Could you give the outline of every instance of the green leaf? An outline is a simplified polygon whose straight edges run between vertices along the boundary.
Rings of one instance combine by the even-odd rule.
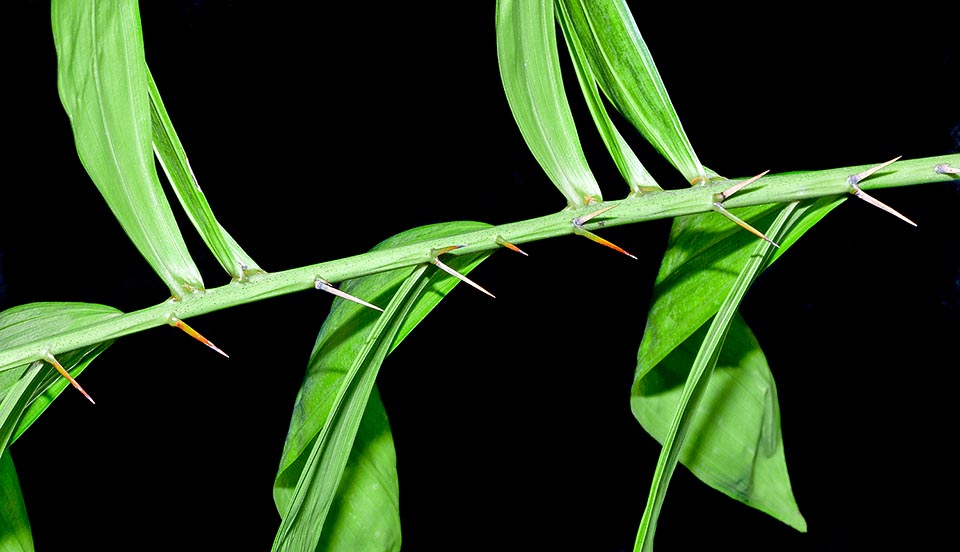
[[[707,402],[709,406],[720,405],[720,415],[726,414],[739,418],[739,423],[754,426],[751,422],[758,421],[761,426],[770,427],[770,421],[764,422],[765,411],[744,407],[753,398],[739,388],[740,384],[708,394],[713,374],[737,309],[748,288],[772,254],[773,244],[761,240],[755,244],[752,254],[742,266],[708,329],[688,370],[683,367],[680,373],[687,372],[682,389],[673,402],[674,413],[662,439],[663,444],[637,537],[634,550],[652,551],[656,524],[666,495],[667,487],[681,454],[688,453],[686,460],[693,464],[700,460],[697,476],[711,484],[705,477],[719,472],[720,479],[743,490],[743,496],[757,498],[750,492],[763,482],[754,478],[757,453],[746,455],[735,447],[766,440],[765,456],[774,447],[769,444],[774,438],[779,444],[779,426],[759,435],[743,434],[743,426],[736,424],[721,429],[731,430],[729,434],[718,431],[718,426],[700,406],[705,396],[716,400]],[[806,525],[795,506],[785,468],[774,462],[774,486],[785,485],[785,498],[779,487],[773,493],[779,504],[785,501],[789,512],[773,511],[775,515],[787,514],[805,530]],[[794,202],[782,208],[767,231],[772,239],[782,239],[798,203]],[[706,418],[699,426],[708,436],[714,438],[714,448],[698,446],[703,433],[691,435],[698,417]],[[638,403],[641,410],[646,407],[644,400],[632,400],[632,406]],[[728,479],[732,476],[748,477],[747,482]],[[652,423],[659,425],[668,418],[660,417]],[[713,473],[703,467],[717,468]],[[745,455],[749,461],[742,462]]]
[[[202,279],[189,254],[159,180],[152,152],[152,131],[147,72],[144,56],[138,4],[135,0],[54,0],[52,4],[52,24],[58,60],[58,85],[61,101],[70,119],[80,160],[124,230],[143,256],[168,287],[174,297],[203,289]]]
[[[399,511],[399,493],[396,469],[396,453],[387,415],[375,386],[363,414],[355,441],[328,514],[316,550],[323,551],[399,551],[401,542]]]
[[[589,60],[570,19],[567,2],[557,2],[558,11],[557,16],[572,58],[577,77],[589,110],[603,141],[612,157],[615,164],[629,186],[631,196],[662,189],[644,167],[612,121],[602,101],[593,72],[589,64]]]
[[[706,178],[706,174],[685,133],[650,53],[624,0],[560,0],[566,9],[580,44],[588,57],[593,73],[606,95],[619,112],[692,184]]]
[[[44,339],[122,314],[119,310],[104,305],[66,302],[42,302],[22,305],[0,312],[0,350],[35,342],[42,343]],[[69,384],[50,364],[41,363],[35,386],[17,408],[6,413],[0,421],[9,442],[15,441]],[[109,341],[57,354],[57,360],[75,378],[104,350],[110,345]],[[25,374],[30,371],[30,365],[0,366],[0,398],[6,401],[10,392],[18,385],[22,385]]]
[[[653,298],[639,352],[635,383],[641,379],[674,349],[714,316],[741,268],[749,257],[757,238],[717,213],[705,213],[674,218],[667,250],[664,255],[655,285]],[[845,199],[844,197],[825,197],[820,199],[803,201],[794,212],[789,231],[771,260],[779,258],[802,234]],[[777,214],[777,205],[761,205],[730,210],[736,215],[756,228],[768,228]]]
[[[354,446],[354,441],[380,366],[413,302],[427,280],[423,277],[428,265],[420,265],[404,280],[383,312],[374,323],[364,341],[358,355],[353,359],[335,398],[329,414],[305,462],[274,542],[273,551],[297,551],[316,550],[325,525],[327,514],[338,491],[348,458]]]
[[[208,247],[226,271],[236,280],[242,280],[248,275],[262,271],[217,221],[204,194],[196,180],[183,147],[163,103],[152,74],[148,68],[147,79],[151,109],[153,140],[156,155],[182,207]]]
[[[459,281],[430,266],[426,275],[403,309],[406,314],[386,328],[384,315],[352,302],[336,299],[317,339],[304,382],[298,395],[274,488],[274,498],[280,512],[297,511],[293,507],[298,487],[314,485],[314,496],[300,502],[329,502],[335,489],[339,506],[332,507],[324,524],[319,522],[324,542],[350,542],[354,533],[377,535],[377,539],[366,541],[371,550],[392,550],[400,543],[396,476],[389,431],[385,416],[378,425],[371,422],[370,434],[358,433],[348,465],[371,464],[367,471],[376,474],[378,496],[368,501],[373,510],[360,515],[333,517],[335,512],[354,512],[366,506],[349,498],[357,496],[371,479],[343,477],[337,489],[321,488],[304,476],[311,457],[319,454],[320,436],[329,426],[339,397],[347,388],[362,395],[364,388],[356,389],[354,374],[366,375],[366,383],[371,385],[382,359],[379,355],[370,356],[371,341],[389,339],[387,352],[396,346]],[[383,304],[395,297],[418,268],[407,267],[342,282],[341,290],[377,304]],[[375,251],[486,228],[490,225],[473,222],[455,222],[417,228],[390,238],[375,247]],[[490,254],[484,252],[470,255],[451,256],[443,262],[465,274]],[[368,422],[371,406],[365,405],[366,410],[360,426]],[[332,460],[344,461],[346,452],[341,451],[342,456]],[[382,530],[370,531],[370,522]],[[292,514],[283,514],[285,525]],[[307,540],[316,542],[312,534]]]
[[[578,207],[601,200],[600,189],[585,159],[564,89],[557,47],[553,0],[498,0],[496,15],[497,50],[501,78],[510,108],[528,147],[553,183],[565,197],[570,207]]]
[[[34,545],[30,525],[19,484],[17,473],[9,450],[4,450],[0,455],[0,552],[34,552]]]
[[[747,325],[738,315],[732,321],[715,368],[680,452],[679,461],[687,466],[696,466],[698,478],[733,498],[767,513],[802,531],[807,527],[793,496],[785,461],[781,432],[776,387],[762,350]],[[640,381],[631,399],[632,410],[643,427],[659,442],[664,443],[668,422],[675,414],[680,403],[683,385],[706,334],[706,324],[667,356],[658,368]]]
[[[631,408],[644,429],[661,442],[678,429],[681,421],[685,425],[673,450],[665,445],[664,454],[674,454],[703,482],[802,531],[806,525],[795,504],[783,458],[775,387],[762,353],[745,324],[735,318],[732,336],[722,348],[698,355],[696,364],[690,363],[691,351],[700,349],[705,333],[701,328],[719,312],[737,280],[744,280],[743,267],[749,266],[759,239],[714,212],[676,218],[654,291],[654,297],[638,357],[638,364],[631,396]],[[806,231],[844,199],[827,197],[798,203],[786,219],[778,242],[782,245],[758,268],[762,270],[786,250]],[[734,210],[739,217],[757,228],[768,228],[778,220],[779,205],[763,205]],[[693,366],[708,372],[720,354],[722,368],[716,382],[689,388],[702,382],[698,379],[680,387]],[[695,405],[702,395],[708,409],[723,410],[725,423],[685,410],[684,396]],[[649,502],[637,542],[646,541],[642,534],[649,530],[651,543],[660,501]],[[658,466],[658,478],[670,478],[669,457],[661,457],[665,465]],[[652,491],[651,498],[662,500],[662,495]],[[670,422],[679,407],[679,417]],[[753,449],[744,443],[759,443]],[[725,326],[714,331],[727,331]]]

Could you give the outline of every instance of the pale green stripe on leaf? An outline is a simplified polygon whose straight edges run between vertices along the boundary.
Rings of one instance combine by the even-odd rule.
[[[560,0],[568,9],[573,26],[589,59],[595,76],[601,88],[620,113],[691,183],[706,176],[705,171],[692,147],[666,90],[652,57],[625,0]]]
[[[242,280],[248,275],[261,271],[257,264],[252,260],[217,221],[207,200],[195,177],[186,154],[164,105],[152,74],[148,68],[147,77],[151,109],[153,140],[156,155],[180,203],[203,240],[224,269],[236,280]]]
[[[601,192],[585,158],[564,89],[557,47],[553,0],[497,0],[496,26],[498,61],[504,91],[514,118],[528,147],[552,182],[562,193],[571,207],[578,207],[601,200]]]
[[[305,463],[287,509],[282,515],[282,520],[272,550],[296,552],[316,549],[325,524],[327,515],[337,493],[364,412],[382,362],[420,290],[427,280],[423,275],[429,265],[421,265],[407,277],[371,328],[358,355],[354,358],[338,391],[329,414]]]
[[[0,552],[31,552],[35,550],[28,516],[25,508],[16,470],[9,450],[3,450],[0,454]]]
[[[580,40],[572,26],[566,2],[557,2],[557,18],[564,35],[583,94],[589,110],[604,143],[620,173],[628,184],[631,196],[661,189],[652,176],[645,168],[617,129],[610,117],[600,95],[594,75]]]
[[[396,467],[396,453],[387,415],[376,387],[374,387],[363,414],[355,441],[321,534],[316,550],[331,552],[396,552],[400,550],[401,540],[401,529],[399,513],[399,488]]]
[[[311,453],[316,450],[319,436],[326,426],[337,397],[367,343],[372,330],[383,315],[365,307],[338,298],[334,300],[332,308],[319,333],[303,384],[296,401],[274,489],[274,498],[280,513],[289,511]],[[321,536],[324,542],[338,543],[351,541],[352,535],[376,526],[377,541],[368,541],[369,550],[392,550],[399,545],[399,520],[397,516],[397,485],[391,438],[385,416],[368,432],[364,428],[372,407],[368,405],[342,478]],[[430,266],[423,284],[392,339],[389,350],[393,349],[459,281]],[[345,281],[339,289],[382,306],[391,300],[416,268],[408,267]],[[374,251],[455,235],[490,227],[478,222],[453,222],[416,228],[388,239],[376,246]],[[491,252],[444,256],[444,262],[465,275]],[[349,477],[350,470],[366,465],[364,477]],[[378,496],[357,498],[368,493],[374,488]],[[315,496],[311,500],[329,500],[331,497]],[[368,371],[379,369],[378,364],[367,366]]]
[[[653,302],[638,355],[638,364],[631,396],[631,409],[646,431],[662,442],[668,432],[669,416],[664,418],[664,409],[674,413],[679,399],[681,383],[689,369],[689,350],[697,348],[707,322],[716,315],[742,268],[749,263],[756,244],[765,243],[715,212],[676,218],[655,287]],[[768,453],[760,457],[742,444],[752,442],[781,443],[775,387],[759,348],[751,337],[726,341],[721,366],[736,366],[733,370],[720,370],[719,383],[709,386],[706,400],[715,407],[737,408],[741,418],[731,423],[693,423],[687,438],[694,444],[680,452],[680,461],[705,483],[800,530],[806,527],[793,499],[781,445],[771,448],[755,447]],[[834,197],[803,201],[791,212],[779,241],[781,245],[761,267],[766,266],[784,252],[806,231],[844,199]],[[734,210],[736,214],[758,228],[767,229],[775,220],[779,206],[763,205]],[[697,446],[710,441],[712,446]]]
[[[776,387],[762,350],[745,322],[738,316],[733,319],[714,371],[680,452],[679,461],[694,470],[701,481],[733,498],[767,513],[802,531],[807,527],[794,499],[785,460]],[[676,413],[685,380],[708,328],[704,325],[667,356],[656,369],[640,380],[631,398],[632,411],[645,429],[659,442],[664,442],[670,421]]]
[[[157,175],[152,150],[152,124],[138,4],[135,0],[54,0],[52,4],[52,25],[58,59],[58,87],[62,103],[70,119],[80,160],[127,235],[175,297],[204,288],[202,279],[187,249]]]
[[[638,532],[634,550],[648,552],[653,550],[653,542],[657,521],[665,498],[668,485],[688,436],[696,442],[697,435],[690,435],[694,420],[700,411],[699,407],[707,389],[738,306],[750,285],[763,268],[774,248],[772,244],[758,240],[750,255],[739,271],[704,337],[677,399],[674,414],[663,438],[663,444]],[[782,208],[766,232],[771,239],[777,240],[783,237],[797,203],[794,202]],[[791,519],[799,519],[804,530],[805,524],[795,506],[784,466],[781,478],[774,482],[786,485],[787,502],[793,505],[795,511],[788,513]],[[702,455],[694,456],[692,460],[703,458],[717,459],[717,451],[707,450]],[[764,411],[751,413],[761,417],[759,421],[762,426]],[[752,475],[754,466],[748,465],[744,471]],[[729,463],[739,463],[740,458],[729,458]],[[737,393],[738,389],[734,387],[727,392]],[[784,512],[774,512],[778,517]],[[749,417],[751,412],[742,412]],[[737,442],[725,444],[734,446]]]
[[[639,352],[635,383],[701,326],[714,316],[740,269],[749,256],[758,238],[717,213],[710,212],[674,218],[667,250],[664,254],[655,284],[653,298]],[[802,234],[845,199],[844,197],[826,197],[816,200],[806,200],[797,208],[788,233],[779,243],[780,247],[773,256],[774,260],[784,253]],[[730,210],[733,214],[760,230],[770,225],[777,213],[778,205],[759,205]]]

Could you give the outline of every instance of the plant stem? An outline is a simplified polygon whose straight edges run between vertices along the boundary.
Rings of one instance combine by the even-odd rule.
[[[431,262],[434,250],[453,245],[461,245],[451,255],[469,254],[499,248],[498,239],[518,244],[572,234],[578,228],[571,221],[611,206],[617,207],[583,224],[582,228],[590,230],[706,212],[713,209],[714,195],[730,186],[730,180],[678,190],[662,191],[617,201],[609,201],[468,233],[441,241],[428,241],[354,256],[278,272],[253,275],[246,279],[203,291],[179,300],[171,299],[157,305],[102,321],[51,337],[40,337],[35,341],[0,352],[0,372],[43,358],[44,353],[61,353],[167,324],[174,318],[182,320],[212,312],[281,295],[314,288],[315,279],[319,277],[334,283],[384,271]],[[763,204],[780,203],[850,193],[852,189],[846,177],[864,171],[869,165],[767,176],[723,203],[727,209]],[[960,167],[960,154],[899,161],[859,184],[863,190],[960,181],[957,175],[936,172],[934,166],[945,163],[953,167]]]

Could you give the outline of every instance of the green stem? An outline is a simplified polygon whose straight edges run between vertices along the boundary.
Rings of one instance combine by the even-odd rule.
[[[177,300],[172,299],[154,306],[96,323],[52,337],[44,338],[0,352],[0,371],[23,365],[42,358],[46,352],[55,354],[110,340],[170,323],[172,317],[183,320],[204,314],[276,296],[314,288],[315,278],[321,277],[330,282],[338,282],[384,271],[431,262],[433,251],[453,244],[464,246],[448,253],[452,255],[468,254],[499,248],[498,238],[517,244],[572,234],[578,228],[570,221],[610,206],[616,207],[591,220],[582,227],[589,230],[713,211],[714,195],[731,185],[728,180],[715,184],[651,193],[618,201],[609,201],[523,221],[501,225],[447,239],[430,241],[368,253],[274,273],[259,274]],[[869,165],[826,170],[766,176],[725,201],[724,206],[729,209],[762,204],[778,203],[851,193],[847,177],[865,170]],[[957,182],[956,175],[935,173],[934,166],[945,162],[954,167],[960,166],[960,154],[910,160],[901,160],[859,184],[865,190],[943,182]]]

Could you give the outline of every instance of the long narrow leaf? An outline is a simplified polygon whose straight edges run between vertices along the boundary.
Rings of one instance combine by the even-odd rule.
[[[217,221],[207,200],[196,179],[182,145],[166,110],[152,74],[148,68],[147,79],[150,100],[154,151],[182,207],[208,247],[224,269],[236,280],[243,280],[247,275],[261,271],[257,264],[252,260]]]
[[[675,219],[668,250],[664,257],[639,354],[631,401],[632,412],[648,433],[663,443],[682,394],[683,383],[704,335],[704,325],[715,316],[743,266],[747,264],[758,239],[715,213]],[[795,504],[784,459],[775,386],[761,350],[742,321],[735,319],[733,337],[725,343],[715,382],[706,388],[705,407],[690,425],[688,440],[679,451],[679,460],[702,481],[733,498],[769,514],[802,531],[806,525]],[[785,227],[790,230],[780,238],[781,247],[771,256],[771,263],[807,230],[843,200],[834,197],[805,202],[794,209]],[[737,210],[738,216],[763,229],[771,225],[776,211],[772,205]]]
[[[601,87],[613,104],[668,161],[692,184],[706,177],[706,173],[690,143],[677,115],[651,55],[624,0],[560,0],[567,8],[576,33],[589,59],[594,73]]]
[[[569,8],[566,2],[557,2],[557,18],[564,35],[586,103],[603,141],[630,190],[630,195],[637,195],[651,191],[657,191],[661,188],[639,160],[613,123],[601,98],[587,54],[570,20]]]
[[[714,316],[740,270],[750,255],[757,238],[717,213],[703,214],[676,217],[673,222],[668,247],[664,255],[655,284],[654,295],[639,352],[635,382],[640,380],[674,349]],[[803,202],[796,211],[796,220],[791,222],[790,231],[780,243],[780,247],[773,256],[774,260],[787,251],[801,235],[846,198],[826,197],[821,199]],[[736,215],[756,228],[763,228],[770,225],[777,213],[775,205],[761,205],[733,210]]]
[[[325,426],[337,395],[346,381],[345,377],[360,354],[377,320],[383,315],[352,302],[336,299],[317,339],[304,382],[297,399],[273,495],[279,511],[286,512],[290,506],[295,488],[303,473],[309,453],[317,446],[318,435]],[[374,394],[367,405],[345,474],[337,491],[337,497],[326,520],[321,539],[326,543],[347,545],[358,532],[366,535],[366,550],[392,550],[399,545],[399,519],[397,515],[396,475],[389,429],[385,416],[376,415],[382,408]],[[459,281],[432,267],[427,280],[400,326],[390,346],[391,351]],[[395,294],[414,269],[408,268],[395,270],[343,282],[340,289],[353,295],[369,299],[378,304],[384,304]],[[439,238],[460,232],[482,229],[489,225],[472,222],[453,222],[417,228],[393,237],[377,245],[374,250]],[[489,254],[483,254],[452,257],[444,262],[462,273],[467,273]],[[364,478],[349,475],[355,467],[362,470]],[[370,432],[364,432],[369,420]]]
[[[9,450],[4,450],[0,455],[0,552],[34,552],[34,547],[30,524],[24,504],[16,470]]]
[[[684,384],[673,419],[664,439],[644,513],[638,532],[634,550],[652,551],[654,533],[669,481],[675,469],[681,450],[706,391],[722,347],[740,303],[750,285],[763,268],[774,247],[768,242],[757,242],[752,255],[744,265],[708,329]],[[794,202],[783,208],[769,229],[768,234],[778,239],[785,234],[784,230],[797,203]]]
[[[408,276],[374,324],[359,355],[355,358],[338,392],[330,413],[307,459],[288,508],[284,515],[273,549],[298,552],[316,549],[326,517],[335,496],[363,414],[380,366],[412,305],[417,295],[428,280],[423,277],[428,265],[421,265]]]
[[[498,0],[496,18],[497,51],[501,78],[510,108],[528,147],[553,183],[562,193],[571,207],[582,206],[602,199],[600,189],[587,164],[564,90],[557,48],[553,0]]]
[[[58,85],[61,101],[70,119],[80,160],[127,235],[175,297],[203,289],[203,281],[187,249],[157,175],[152,150],[152,134],[147,72],[144,56],[138,4],[135,0],[53,0],[52,5],[52,25],[58,59]]]

